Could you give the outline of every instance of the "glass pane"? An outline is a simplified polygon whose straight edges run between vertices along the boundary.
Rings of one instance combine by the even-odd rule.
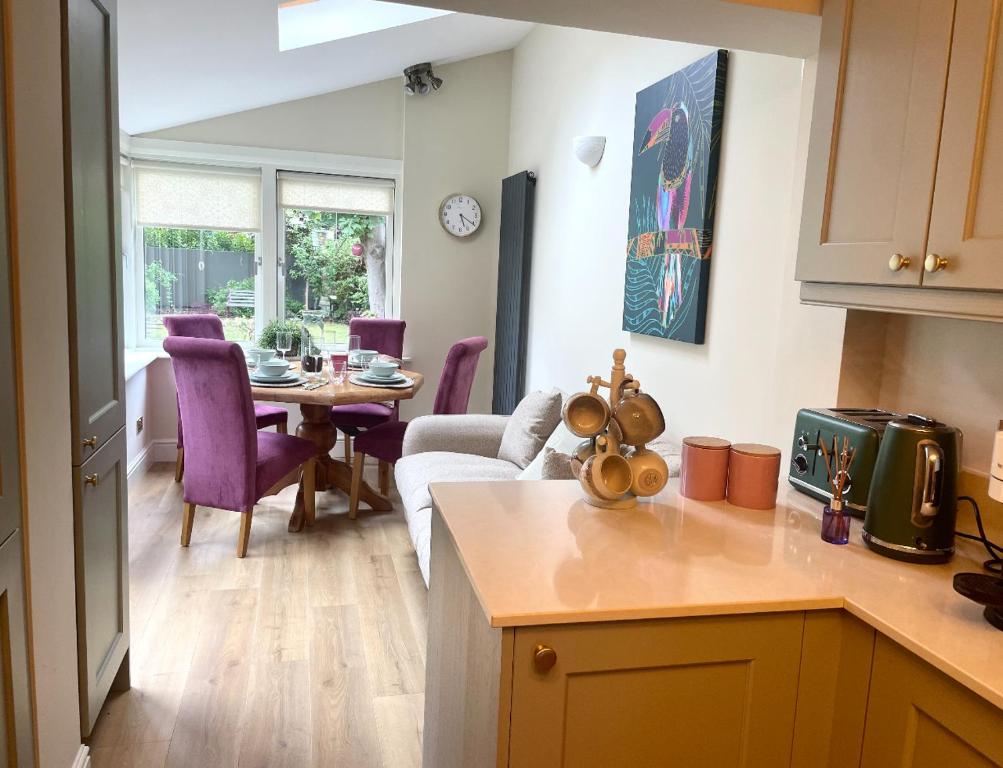
[[[287,318],[299,317],[304,310],[317,310],[323,313],[328,325],[323,335],[327,341],[343,341],[347,339],[348,322],[353,316],[383,317],[385,313],[386,289],[386,217],[288,208],[284,210],[285,276],[285,314]]]
[[[253,339],[255,328],[255,284],[254,267],[256,234],[172,228],[146,227],[143,231],[146,322],[147,339],[158,340],[167,336],[162,321],[162,315],[188,313],[213,313],[221,316],[225,337],[229,340],[240,341]]]

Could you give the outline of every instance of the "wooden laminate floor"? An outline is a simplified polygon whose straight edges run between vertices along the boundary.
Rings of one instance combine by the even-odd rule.
[[[296,488],[266,500],[255,509],[248,555],[243,561],[234,556],[240,516],[230,512],[198,508],[189,550],[179,547],[182,505],[179,485],[173,482],[173,465],[162,464],[130,482],[130,585],[132,690],[109,697],[91,739],[92,768],[307,768],[419,767],[423,705],[427,595],[401,512],[378,514],[362,512],[355,522],[346,518],[347,499],[339,494],[319,494],[316,527],[295,535],[285,531]]]

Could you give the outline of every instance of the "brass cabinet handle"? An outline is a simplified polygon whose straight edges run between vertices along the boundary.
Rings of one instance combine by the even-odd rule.
[[[84,476],[84,484],[96,487],[99,482],[99,474],[89,474]]]
[[[937,254],[932,253],[927,255],[924,264],[925,271],[929,273],[933,273],[944,270],[948,267],[949,261],[948,259]]]
[[[557,659],[557,655],[555,650],[548,646],[540,644],[534,650],[533,663],[535,668],[538,673],[543,674],[548,672],[555,666]]]
[[[92,448],[96,447],[98,439],[97,435],[92,437],[83,439],[82,444],[83,447],[88,447]]]
[[[898,253],[894,253],[890,258],[888,262],[888,266],[891,271],[896,272],[906,269],[911,265],[912,260],[910,258]]]

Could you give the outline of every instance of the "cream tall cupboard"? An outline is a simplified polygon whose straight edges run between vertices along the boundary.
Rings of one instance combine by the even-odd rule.
[[[122,278],[119,199],[119,143],[117,90],[116,0],[62,0],[66,214],[73,468],[77,636],[81,735],[89,737],[109,690],[129,685],[129,623],[125,408]]]
[[[1003,320],[1003,292],[1003,266],[1003,57],[999,54],[1003,0],[829,0],[825,2],[796,276],[802,283],[802,299],[823,303]]]

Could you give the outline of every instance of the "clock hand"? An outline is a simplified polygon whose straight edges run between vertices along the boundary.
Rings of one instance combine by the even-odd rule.
[[[468,226],[473,226],[473,222],[469,220],[462,214],[460,214],[460,216],[461,222],[465,222]]]

